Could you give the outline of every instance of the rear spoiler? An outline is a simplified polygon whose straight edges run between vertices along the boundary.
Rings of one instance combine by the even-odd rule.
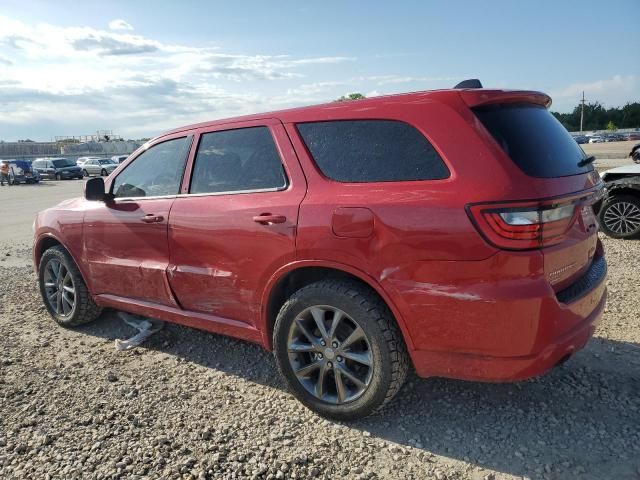
[[[551,98],[547,95],[543,93],[535,91],[499,90],[478,89],[476,90],[463,90],[459,92],[462,99],[470,108],[495,104],[506,104],[523,103],[539,105],[549,108],[552,102]]]

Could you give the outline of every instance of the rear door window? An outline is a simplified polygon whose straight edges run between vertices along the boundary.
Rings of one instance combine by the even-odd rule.
[[[524,173],[532,177],[547,178],[567,176],[582,174],[593,170],[592,163],[579,167],[578,163],[586,157],[585,153],[562,125],[545,107],[532,105],[497,105],[473,109],[474,113],[504,151]]]
[[[326,177],[341,182],[383,182],[429,180],[443,179],[449,177],[449,170],[428,140],[414,127],[404,122],[392,120],[340,120],[297,124],[297,128],[317,166]]]
[[[198,148],[193,169],[190,190],[192,194],[278,190],[286,188],[287,180],[281,160],[269,128],[265,126],[252,127],[206,133],[202,135]]]

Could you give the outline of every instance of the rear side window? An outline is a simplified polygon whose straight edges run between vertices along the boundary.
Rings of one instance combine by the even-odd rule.
[[[533,177],[546,178],[568,176],[585,173],[594,170],[591,164],[581,167],[577,164],[587,156],[559,121],[543,106],[525,105],[500,105],[474,109],[474,113],[504,151],[517,165],[526,174]]]
[[[193,194],[284,189],[287,183],[282,163],[275,144],[268,127],[251,127],[238,129],[212,132],[203,134],[199,144],[193,170],[190,191]]]
[[[449,177],[449,170],[428,140],[415,128],[403,122],[390,120],[349,120],[306,123],[297,124],[297,128],[314,160],[324,175],[331,179],[341,182],[382,182],[428,180],[443,179]]]

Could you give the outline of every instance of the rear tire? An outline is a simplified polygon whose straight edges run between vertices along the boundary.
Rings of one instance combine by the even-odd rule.
[[[62,180],[61,174],[55,174],[55,179],[59,181]]]
[[[101,314],[101,309],[94,302],[89,292],[77,266],[67,251],[61,246],[54,246],[45,251],[39,263],[39,287],[47,311],[58,324],[65,327],[71,327],[88,323],[96,319]]]
[[[361,284],[351,280],[324,280],[309,285],[294,293],[281,308],[274,327],[274,354],[280,371],[294,395],[307,407],[325,417],[337,420],[353,420],[365,417],[381,408],[395,396],[405,381],[408,369],[408,356],[402,335],[390,311],[380,298]]]
[[[85,170],[87,169],[83,170],[83,177],[89,177],[89,174],[87,170]]]
[[[616,195],[614,194],[607,198],[604,202],[599,212],[599,220],[602,231],[607,235],[613,238],[624,239],[631,239],[640,236],[640,197],[628,194]]]

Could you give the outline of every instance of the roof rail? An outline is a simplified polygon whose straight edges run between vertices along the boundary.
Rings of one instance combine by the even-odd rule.
[[[453,87],[455,89],[474,89],[483,88],[483,87],[479,79],[468,79],[462,81]]]

